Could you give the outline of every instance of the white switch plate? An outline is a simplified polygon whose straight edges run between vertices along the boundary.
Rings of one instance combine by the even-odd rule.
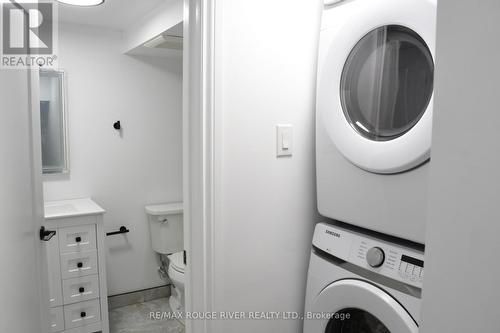
[[[293,152],[293,129],[292,125],[277,125],[276,128],[277,138],[276,136],[277,144],[277,157],[287,156],[291,156]]]

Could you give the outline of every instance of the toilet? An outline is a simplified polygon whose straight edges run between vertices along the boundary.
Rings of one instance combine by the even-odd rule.
[[[185,269],[183,239],[183,203],[164,203],[166,204],[150,205],[146,206],[145,210],[148,216],[148,220],[153,250],[159,254],[161,259],[162,265],[159,269],[161,275],[164,275],[166,271],[173,285],[169,302],[172,311],[179,312],[184,312],[184,297]]]
[[[184,256],[183,252],[177,252],[168,256],[170,263],[168,269],[168,274],[173,284],[172,292],[169,300],[170,308],[174,311],[184,312],[184,285],[185,277],[184,273],[185,271]]]

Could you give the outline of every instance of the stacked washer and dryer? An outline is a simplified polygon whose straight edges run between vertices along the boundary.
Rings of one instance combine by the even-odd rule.
[[[436,0],[325,0],[321,26],[317,81],[316,136],[317,199],[319,212],[324,216],[343,223],[321,223],[316,226],[308,276],[304,333],[388,333],[417,332],[423,273],[423,246],[424,242],[428,167],[431,145],[436,5]]]

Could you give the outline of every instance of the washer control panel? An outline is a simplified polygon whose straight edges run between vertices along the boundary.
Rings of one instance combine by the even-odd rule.
[[[338,258],[377,273],[422,289],[422,283],[424,275],[424,253],[415,249],[396,244],[341,227],[322,223],[316,224],[313,240],[313,245],[318,248]]]

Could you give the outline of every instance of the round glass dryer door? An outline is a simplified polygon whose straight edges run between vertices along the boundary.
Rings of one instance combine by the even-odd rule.
[[[349,55],[343,69],[340,87],[340,93],[342,108],[345,116],[349,123],[359,134],[368,139],[378,141],[385,141],[394,139],[408,132],[420,119],[426,110],[432,95],[434,66],[431,53],[425,42],[417,33],[410,29],[399,25],[387,25],[373,30],[363,37],[355,46]]]
[[[345,279],[334,282],[324,289],[315,299],[311,307],[311,313],[317,318],[308,320],[307,327],[311,332],[338,333],[418,333],[418,326],[403,306],[390,295],[383,290],[365,281],[354,279]]]
[[[432,132],[433,95],[436,1],[404,0],[379,0],[375,1],[347,2],[342,7],[322,12],[325,18],[320,35],[318,64],[316,111],[318,145],[326,157],[331,151],[331,144],[351,163],[366,171],[382,174],[400,173],[420,166],[430,158]]]

